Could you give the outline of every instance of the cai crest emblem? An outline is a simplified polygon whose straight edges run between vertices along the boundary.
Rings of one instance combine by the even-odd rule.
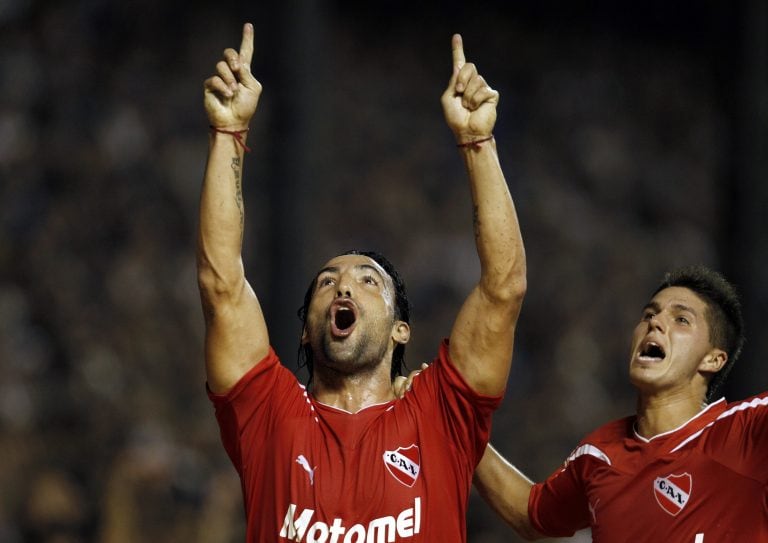
[[[420,455],[418,446],[414,444],[404,448],[399,446],[396,450],[388,450],[384,452],[383,457],[384,464],[391,475],[401,483],[408,487],[412,487],[415,483],[418,477],[420,470]]]
[[[654,495],[657,502],[666,512],[673,516],[679,514],[689,501],[692,489],[692,479],[691,475],[687,473],[676,475],[670,475],[662,477],[657,477],[654,481]]]

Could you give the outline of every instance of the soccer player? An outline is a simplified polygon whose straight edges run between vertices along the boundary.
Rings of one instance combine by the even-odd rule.
[[[638,392],[636,415],[605,424],[587,436],[566,459],[564,465],[542,483],[534,484],[489,446],[477,470],[475,483],[485,499],[518,533],[528,539],[573,535],[575,531],[590,526],[595,543],[677,542],[686,543],[768,542],[768,392],[733,404],[717,398],[717,391],[738,357],[744,340],[740,303],[731,285],[719,274],[703,267],[690,267],[667,274],[643,310],[632,337],[628,376]]]
[[[226,49],[214,75],[204,83],[204,101],[212,131],[201,200],[198,254],[198,277],[206,325],[205,357],[209,395],[214,404],[224,446],[241,478],[247,518],[247,541],[294,541],[340,543],[383,541],[457,542],[466,540],[466,506],[474,468],[485,450],[493,410],[498,406],[509,372],[515,327],[526,287],[524,251],[516,214],[498,159],[493,135],[498,95],[465,59],[461,36],[452,37],[453,71],[441,100],[447,124],[454,134],[468,173],[474,209],[474,228],[481,269],[479,280],[460,309],[449,338],[440,345],[438,355],[407,397],[396,401],[391,383],[410,335],[405,287],[393,267],[376,253],[346,253],[330,259],[313,278],[302,312],[304,327],[301,342],[311,374],[311,390],[303,388],[270,347],[267,328],[258,300],[245,278],[241,254],[244,214],[241,184],[246,132],[262,89],[250,70],[253,47],[253,26],[245,24],[240,50]]]

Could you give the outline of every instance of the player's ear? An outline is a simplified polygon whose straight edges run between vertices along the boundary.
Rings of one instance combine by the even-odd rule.
[[[726,365],[728,358],[728,354],[721,349],[714,348],[704,356],[698,370],[709,373],[714,374],[720,371]]]
[[[309,340],[307,330],[305,326],[302,331],[302,333],[300,343],[302,346],[307,344]]]
[[[392,331],[392,337],[395,342],[399,344],[405,344],[409,341],[410,337],[410,326],[406,322],[397,320],[394,324]]]

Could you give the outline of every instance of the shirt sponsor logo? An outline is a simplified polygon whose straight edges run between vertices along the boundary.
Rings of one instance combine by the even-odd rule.
[[[410,538],[420,533],[420,521],[421,517],[420,498],[416,496],[413,507],[405,509],[396,516],[385,516],[371,520],[367,525],[357,524],[346,526],[344,520],[336,517],[331,524],[318,520],[311,522],[316,510],[310,509],[305,509],[296,517],[297,508],[296,504],[290,504],[286,513],[279,537],[293,542],[318,543],[387,543],[398,541],[404,538]]]
[[[679,514],[689,501],[692,488],[692,479],[691,475],[687,473],[676,475],[670,475],[663,477],[657,477],[654,481],[654,495],[657,502],[663,510],[673,516]]]
[[[413,444],[406,448],[400,447],[392,451],[385,451],[383,455],[383,460],[390,474],[401,483],[408,487],[413,487],[418,477],[420,470],[420,455],[418,446]]]

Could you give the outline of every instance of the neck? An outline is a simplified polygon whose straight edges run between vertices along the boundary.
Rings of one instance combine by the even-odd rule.
[[[636,431],[645,438],[651,438],[655,436],[678,428],[697,414],[706,406],[704,399],[701,395],[685,394],[667,394],[645,395],[641,393],[638,397]]]
[[[312,387],[312,394],[319,402],[353,413],[370,406],[386,402],[395,398],[388,365],[382,364],[374,370],[346,375],[341,374],[330,369],[316,366],[314,374],[314,383]]]

